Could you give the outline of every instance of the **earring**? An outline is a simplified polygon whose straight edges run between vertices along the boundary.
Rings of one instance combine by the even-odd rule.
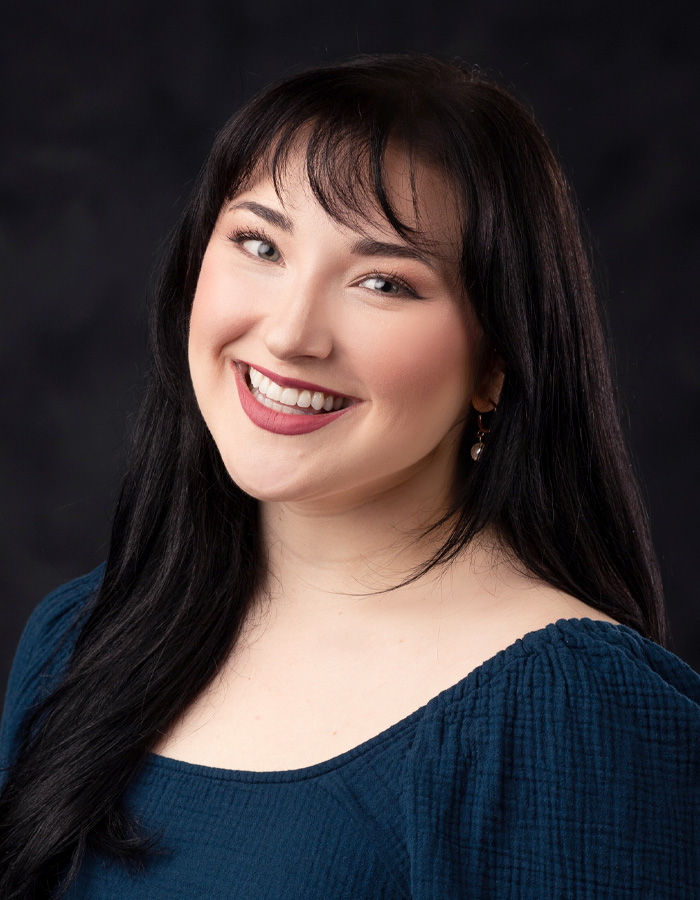
[[[483,452],[484,448],[483,437],[489,433],[490,429],[484,426],[481,413],[478,416],[478,428],[477,432],[478,442],[473,445],[471,449],[471,456],[474,461],[478,462]],[[495,412],[496,408],[492,411]]]

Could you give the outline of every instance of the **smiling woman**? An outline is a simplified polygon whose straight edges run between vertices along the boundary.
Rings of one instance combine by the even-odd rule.
[[[232,480],[255,498],[270,500],[313,500],[315,511],[375,502],[385,507],[387,490],[400,485],[406,511],[423,509],[441,496],[446,509],[460,429],[474,401],[486,410],[483,399],[474,397],[480,329],[475,319],[467,326],[456,263],[457,215],[445,184],[425,166],[412,167],[397,152],[388,152],[385,166],[386,190],[398,215],[433,248],[430,255],[420,254],[398,237],[384,217],[370,209],[362,226],[368,237],[358,240],[357,229],[331,219],[312,193],[306,178],[304,150],[297,148],[286,162],[283,182],[276,187],[271,175],[246,186],[217,221],[203,259],[190,317],[189,364],[198,405]],[[246,379],[249,367],[265,376],[256,384]],[[304,440],[279,442],[278,434],[304,436]],[[415,178],[416,210],[411,195],[411,177]]]
[[[171,244],[151,313],[152,370],[115,519],[107,566],[59,589],[38,605],[20,644],[7,694],[0,745],[5,773],[0,803],[0,897],[147,898],[156,897],[430,900],[461,897],[692,898],[700,891],[697,812],[700,795],[700,678],[668,651],[662,591],[646,518],[622,440],[597,309],[569,191],[544,137],[529,113],[501,89],[464,67],[421,56],[363,57],[290,77],[255,97],[220,133]]]

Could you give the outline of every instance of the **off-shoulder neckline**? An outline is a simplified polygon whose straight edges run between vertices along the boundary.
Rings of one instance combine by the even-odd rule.
[[[270,771],[227,769],[192,763],[153,753],[147,754],[146,765],[152,769],[179,773],[183,776],[229,781],[273,783],[295,782],[309,780],[335,770],[399,737],[413,727],[427,715],[460,699],[483,684],[489,677],[501,670],[513,659],[530,654],[543,644],[581,636],[610,637],[613,633],[630,636],[636,640],[656,645],[628,626],[607,621],[582,617],[584,618],[561,619],[526,634],[486,660],[453,685],[441,691],[422,706],[385,729],[350,749],[327,760],[304,767]]]

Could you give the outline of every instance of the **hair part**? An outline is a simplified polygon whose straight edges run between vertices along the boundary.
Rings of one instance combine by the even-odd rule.
[[[420,244],[424,235],[398,218],[386,185],[387,147],[399,147],[411,164],[428,164],[449,179],[462,220],[457,264],[461,284],[484,333],[484,355],[503,360],[505,380],[482,458],[475,466],[470,457],[477,417],[469,416],[461,439],[451,508],[438,525],[451,525],[447,541],[408,581],[454,558],[488,528],[525,570],[664,645],[667,633],[660,581],[646,516],[621,433],[603,333],[571,192],[534,117],[503,90],[468,68],[422,55],[359,57],[290,77],[253,98],[220,132],[169,246],[150,315],[151,370],[116,511],[104,580],[85,616],[61,684],[26,717],[22,745],[0,796],[0,895],[9,898],[44,897],[61,877],[66,888],[87,849],[115,860],[142,862],[154,848],[122,806],[122,794],[154,742],[210,682],[235,645],[253,597],[264,578],[256,502],[231,481],[197,407],[187,365],[188,322],[202,258],[223,205],[267,166],[281,191],[290,150],[302,145],[309,185],[319,203],[335,220],[360,229],[369,207],[378,211],[404,240]]]

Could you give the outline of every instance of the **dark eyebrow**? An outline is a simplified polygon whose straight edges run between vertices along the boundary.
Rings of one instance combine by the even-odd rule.
[[[293,228],[291,220],[281,213],[273,209],[258,203],[251,201],[244,201],[240,203],[235,203],[230,206],[228,210],[239,209],[247,209],[260,217],[272,225],[287,233],[293,233]]]
[[[373,256],[417,260],[434,270],[435,266],[428,256],[407,245],[380,241],[369,238],[363,238],[354,243],[350,251],[356,255]],[[244,201],[230,205],[229,210],[244,209],[251,211],[272,225],[287,233],[293,233],[293,226],[291,220],[278,211],[259,203],[252,201]]]
[[[434,269],[435,265],[428,256],[407,245],[402,245],[386,242],[377,241],[369,238],[365,238],[358,241],[352,246],[351,250],[352,254],[372,256],[383,256],[391,258],[411,259],[416,260],[428,266],[429,268]]]

